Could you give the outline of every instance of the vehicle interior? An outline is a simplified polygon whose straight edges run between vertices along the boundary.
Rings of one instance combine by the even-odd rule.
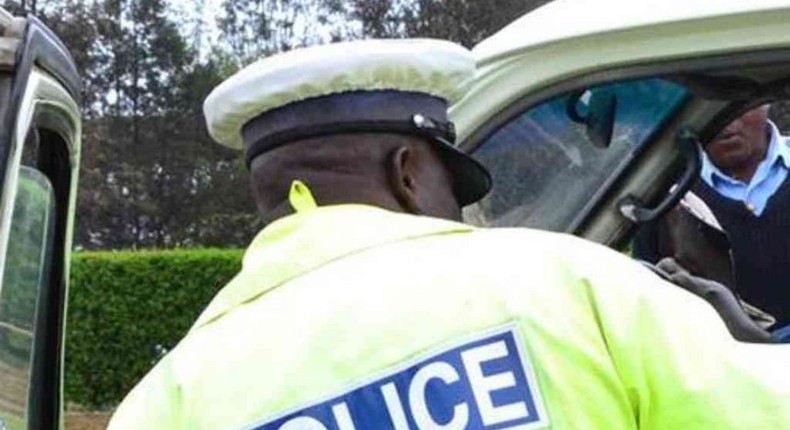
[[[523,226],[575,234],[618,249],[626,249],[637,225],[658,218],[676,205],[698,174],[700,145],[713,137],[731,121],[754,106],[772,102],[777,108],[790,90],[790,53],[782,52],[736,55],[655,65],[643,70],[639,68],[612,70],[561,83],[520,100],[496,115],[463,142],[462,146],[490,168],[494,181],[493,191],[481,202],[465,211],[466,220],[475,224],[489,226]],[[676,191],[668,192],[673,184],[678,184]]]

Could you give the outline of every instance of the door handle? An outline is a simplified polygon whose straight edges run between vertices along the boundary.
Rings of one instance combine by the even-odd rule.
[[[676,140],[685,159],[685,165],[683,173],[676,186],[655,208],[647,208],[642,201],[635,196],[627,195],[619,201],[618,207],[621,214],[634,223],[641,223],[655,220],[677,205],[696,180],[701,167],[701,158],[699,152],[701,146],[697,134],[686,127],[679,131]]]

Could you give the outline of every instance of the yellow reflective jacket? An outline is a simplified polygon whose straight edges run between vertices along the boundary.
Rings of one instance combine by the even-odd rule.
[[[187,335],[130,393],[114,415],[109,429],[281,429],[285,430],[440,429],[790,429],[790,345],[752,345],[734,341],[713,309],[702,300],[662,281],[618,252],[569,236],[525,229],[481,229],[437,219],[394,213],[358,204],[307,208],[267,226],[254,240],[245,255],[241,272],[218,294]]]

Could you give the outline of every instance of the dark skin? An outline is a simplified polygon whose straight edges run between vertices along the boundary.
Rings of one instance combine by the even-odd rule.
[[[452,191],[451,175],[430,142],[421,138],[404,135],[378,133],[323,136],[294,142],[257,156],[252,162],[250,182],[253,195],[264,222],[268,223],[293,212],[288,201],[288,193],[292,182],[298,179],[307,184],[319,205],[350,204],[365,204],[399,212],[461,221],[461,209]]]
[[[765,158],[768,145],[767,118],[769,105],[764,105],[746,112],[730,124],[705,146],[705,151],[713,164],[729,176],[746,183],[750,182],[761,161]]]

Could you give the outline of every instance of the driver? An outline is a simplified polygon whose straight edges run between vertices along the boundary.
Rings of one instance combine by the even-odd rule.
[[[695,193],[710,207],[730,237],[736,270],[736,286],[745,300],[767,311],[777,319],[777,328],[790,324],[790,289],[787,284],[790,277],[790,218],[790,181],[787,176],[790,165],[790,142],[768,118],[769,105],[762,105],[748,111],[727,126],[712,140],[705,145],[701,180],[694,188]]]
[[[701,178],[692,188],[694,194],[717,221],[718,227],[726,237],[724,248],[731,248],[734,273],[732,279],[719,279],[705,271],[716,272],[714,259],[700,258],[698,264],[680,262],[696,275],[717,280],[737,292],[743,300],[769,313],[777,322],[770,328],[776,332],[774,338],[787,340],[790,329],[790,290],[786,286],[790,271],[790,243],[787,239],[790,229],[787,214],[790,209],[790,181],[787,176],[790,163],[790,144],[787,138],[781,135],[776,125],[767,118],[770,105],[761,105],[746,112],[726,127],[713,139],[704,146]],[[661,257],[674,254],[659,250],[660,226],[649,223],[638,232],[634,250],[637,257],[655,263]],[[687,238],[689,248],[704,247],[701,241],[693,241]],[[668,225],[665,219],[658,223]]]

